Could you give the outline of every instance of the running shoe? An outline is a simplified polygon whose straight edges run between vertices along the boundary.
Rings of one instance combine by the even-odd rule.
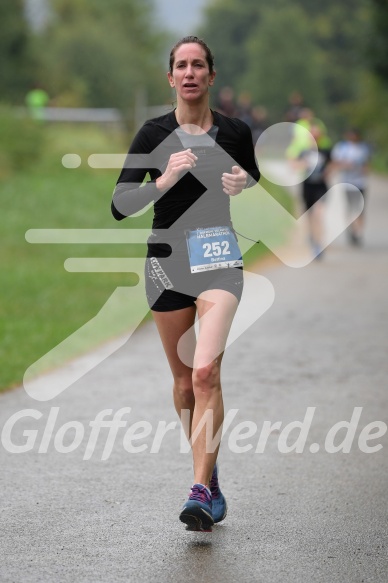
[[[212,496],[212,512],[213,518],[215,523],[221,522],[226,516],[227,512],[227,504],[225,498],[222,493],[219,486],[218,477],[218,469],[217,464],[215,464],[212,475],[210,483],[210,489]]]
[[[179,517],[181,521],[187,525],[187,530],[198,531],[211,531],[211,528],[214,523],[212,512],[212,497],[209,489],[205,486],[201,484],[193,484],[188,500],[183,507]]]

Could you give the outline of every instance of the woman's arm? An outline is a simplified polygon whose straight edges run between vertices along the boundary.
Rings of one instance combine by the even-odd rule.
[[[114,191],[111,208],[113,215],[118,221],[139,211],[151,202],[156,202],[171,188],[177,183],[183,174],[194,167],[198,157],[189,149],[172,153],[171,144],[161,143],[162,149],[158,148],[157,143],[153,143],[153,137],[152,126],[145,124],[133,141],[123,168]],[[147,172],[151,174],[151,180],[142,185]]]
[[[145,124],[139,131],[132,142],[123,168],[118,179],[112,198],[111,209],[113,215],[116,220],[121,220],[137,212],[146,206],[151,202],[157,200],[161,195],[156,185],[156,179],[161,173],[157,168],[153,168],[150,155],[156,145],[152,143],[152,124]],[[150,173],[152,180],[141,186],[148,171]],[[136,159],[134,155],[138,155],[138,164],[145,167],[136,167]]]
[[[241,193],[243,189],[251,187],[259,181],[260,177],[260,172],[257,165],[254,149],[251,131],[248,125],[241,121],[241,131],[238,151],[239,153],[237,162],[241,166],[232,166],[232,173],[223,173],[222,178],[223,191],[230,196],[234,196]]]

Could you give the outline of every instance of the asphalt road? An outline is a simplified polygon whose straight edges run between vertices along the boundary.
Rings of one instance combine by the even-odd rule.
[[[191,454],[182,453],[178,423],[163,437],[158,453],[155,433],[163,429],[162,422],[175,424],[170,375],[154,325],[146,324],[120,349],[59,396],[43,403],[33,399],[22,388],[0,395],[0,427],[10,429],[9,440],[4,430],[0,449],[0,519],[0,583],[192,582],[381,583],[388,582],[388,434],[383,434],[388,418],[388,327],[388,188],[385,180],[374,178],[368,203],[365,245],[360,248],[349,247],[343,236],[328,249],[323,260],[295,270],[275,260],[259,265],[256,271],[270,280],[275,290],[274,304],[225,352],[223,382],[226,411],[238,410],[225,436],[220,457],[220,481],[229,505],[228,517],[209,534],[186,532],[177,517],[191,485]],[[113,414],[129,406],[109,453],[108,427],[98,433],[89,424],[106,408]],[[302,434],[296,427],[287,437],[283,431],[289,422],[304,422],[303,453],[291,449]],[[266,440],[259,435],[269,422],[277,423]],[[31,451],[10,453],[11,443]],[[142,428],[151,435],[130,440]],[[11,416],[20,412],[21,418],[11,427]],[[52,383],[66,372],[60,369],[51,378]],[[353,419],[348,429],[335,425]],[[237,453],[237,447],[252,446],[248,451]],[[143,446],[146,450],[136,453],[130,449]]]

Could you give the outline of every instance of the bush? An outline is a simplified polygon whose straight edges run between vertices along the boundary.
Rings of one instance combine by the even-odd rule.
[[[343,111],[349,121],[349,125],[355,126],[361,129],[365,139],[370,142],[374,149],[373,164],[374,168],[379,171],[388,172],[388,86],[372,73],[365,72],[360,79],[360,83],[359,96],[358,100],[344,106]]]
[[[6,105],[0,105],[0,179],[7,178],[15,172],[29,168],[41,157],[44,144],[44,128],[42,122],[28,118],[22,111]]]

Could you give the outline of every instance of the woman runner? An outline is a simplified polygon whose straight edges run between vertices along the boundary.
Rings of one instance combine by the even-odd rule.
[[[136,135],[130,148],[128,161],[121,172],[113,194],[112,213],[118,221],[154,202],[154,214],[152,232],[149,238],[145,270],[147,299],[172,372],[174,404],[192,448],[194,475],[193,485],[188,499],[180,513],[180,520],[191,530],[211,530],[212,525],[224,519],[227,511],[226,502],[219,487],[216,462],[219,446],[208,443],[205,424],[201,427],[201,420],[206,419],[213,422],[213,437],[221,430],[224,414],[220,374],[222,357],[228,335],[243,289],[242,261],[230,215],[230,198],[258,181],[260,175],[255,159],[251,131],[245,123],[211,110],[209,106],[209,90],[215,79],[214,58],[206,43],[196,36],[182,38],[171,50],[168,77],[169,85],[176,90],[177,108],[160,117],[147,121]],[[199,322],[198,338],[193,327],[197,315]],[[148,171],[151,180],[140,187]]]

